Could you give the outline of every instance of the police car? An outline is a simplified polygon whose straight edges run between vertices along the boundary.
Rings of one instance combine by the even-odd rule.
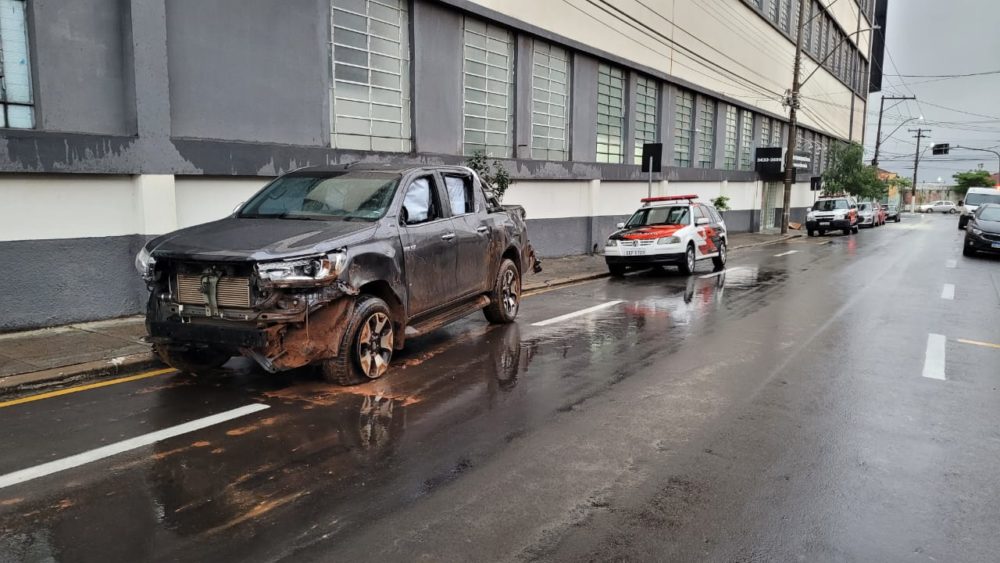
[[[697,195],[681,195],[643,198],[641,208],[635,212],[627,222],[618,225],[618,230],[608,238],[605,249],[605,260],[611,275],[618,277],[623,276],[627,270],[643,268],[658,265],[676,265],[685,274],[693,273],[697,260],[712,259],[715,269],[720,270],[725,267],[728,237],[725,224],[720,213],[710,205],[696,202]]]

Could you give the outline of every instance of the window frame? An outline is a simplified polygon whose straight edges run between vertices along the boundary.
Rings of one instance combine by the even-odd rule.
[[[659,101],[660,87],[660,82],[654,78],[638,75],[636,79],[636,86],[635,107],[633,121],[635,133],[633,141],[634,148],[633,163],[642,166],[642,148],[645,143],[655,143],[659,141],[660,137],[659,117],[660,113]],[[643,107],[652,107],[652,112],[639,110]],[[652,127],[640,127],[640,124],[647,126]],[[640,115],[645,118],[640,121]],[[652,93],[648,93],[651,87]],[[640,101],[641,95],[644,99]]]
[[[461,146],[463,155],[470,156],[482,150],[488,158],[511,158],[514,153],[514,111],[516,91],[516,37],[513,31],[507,27],[471,16],[464,16],[462,26],[462,127]],[[503,42],[506,47],[506,52],[491,51],[491,42]],[[478,50],[484,53],[482,61],[469,59],[469,51]],[[490,121],[503,121],[504,132],[490,129]],[[504,135],[504,144],[490,143],[491,135]],[[469,91],[480,92],[483,96],[483,102],[470,98]],[[490,102],[492,96],[504,96],[504,106]],[[482,142],[469,140],[469,133],[482,133]],[[470,34],[482,38],[482,46],[470,43]],[[482,115],[470,114],[470,105],[482,107]],[[490,75],[491,68],[505,71],[504,78]],[[470,120],[482,120],[482,127],[469,127]],[[499,30],[506,36],[502,41],[490,33]],[[508,65],[504,68],[494,62],[502,56]],[[504,118],[496,117],[500,112],[491,112],[491,108],[502,110]],[[483,32],[470,28],[470,24],[481,27]],[[483,68],[482,73],[472,72],[478,68],[474,64]],[[497,91],[498,84],[503,86],[504,92]],[[476,85],[482,80],[482,88]],[[502,155],[494,150],[501,149]]]
[[[625,163],[626,120],[628,115],[627,92],[626,82],[627,74],[623,68],[607,63],[601,62],[598,68],[597,109],[596,131],[595,160],[600,163],[621,164]],[[602,126],[607,127],[606,140],[605,144],[601,142]],[[620,90],[617,98],[612,95],[616,89]],[[601,79],[606,76],[608,84],[602,84]],[[612,152],[613,146],[618,146],[618,153]],[[617,137],[612,134],[614,128],[618,129]],[[618,108],[612,104],[616,99],[619,103]],[[606,87],[606,93],[602,93],[602,86]],[[606,119],[607,123],[601,123],[602,117]],[[617,89],[615,85],[616,79],[619,83]],[[617,109],[618,115],[611,113]],[[605,151],[601,150],[602,145],[606,147]],[[602,96],[607,100],[602,103]],[[617,145],[612,142],[617,138]],[[602,113],[602,106],[606,109]]]
[[[572,56],[570,50],[545,41],[532,39],[531,72],[530,140],[529,151],[532,159],[544,160],[567,161],[570,157],[570,131],[572,76]],[[558,93],[550,87],[553,81],[552,72],[564,72],[564,90]],[[563,96],[561,116],[552,111],[553,103],[552,95]],[[565,63],[565,69],[557,69],[551,64],[554,52],[564,54],[564,59],[558,59]],[[538,58],[540,45],[544,45],[546,51],[544,55],[547,59],[547,64],[541,65]],[[561,131],[562,139],[551,135],[554,128]],[[546,112],[535,111],[539,104],[545,104]],[[549,87],[539,88],[539,80],[545,80]],[[544,67],[546,74],[545,78],[540,77],[539,67]],[[562,119],[562,126],[553,125],[553,119]],[[545,140],[545,148],[536,145],[536,140]],[[556,141],[561,141],[561,147],[555,148],[551,145]],[[542,101],[539,92],[544,92],[546,99]],[[546,135],[539,134],[544,126]],[[545,117],[544,124],[537,118]],[[535,153],[543,150],[545,154]],[[552,158],[554,154],[560,158]]]

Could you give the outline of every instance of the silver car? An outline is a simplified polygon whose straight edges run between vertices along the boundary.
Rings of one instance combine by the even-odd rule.
[[[858,223],[859,227],[869,227],[873,228],[881,225],[880,214],[874,203],[870,202],[863,202],[858,204]]]
[[[927,204],[921,205],[919,208],[921,212],[928,213],[948,213],[953,214],[958,213],[959,210],[955,203],[950,201],[940,200],[942,201],[937,201]]]

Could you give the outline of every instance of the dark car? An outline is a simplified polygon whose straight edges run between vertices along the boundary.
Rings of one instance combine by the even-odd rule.
[[[162,361],[180,370],[198,373],[216,369],[236,354],[252,358],[271,373],[317,363],[328,380],[345,385],[382,377],[394,351],[403,347],[405,338],[420,335],[480,309],[492,323],[510,323],[518,313],[522,275],[528,267],[538,269],[527,237],[523,207],[502,206],[471,169],[462,167],[440,166],[399,169],[347,165],[299,170],[275,179],[227,218],[167,234],[148,242],[135,261],[151,292],[146,321],[149,338]]]
[[[886,206],[885,207],[885,215],[886,221],[893,221],[897,223],[901,221],[901,214],[898,206],[891,204]]]
[[[980,205],[967,224],[963,248],[963,256],[973,256],[978,252],[985,252],[1000,253],[1000,204],[987,204]]]

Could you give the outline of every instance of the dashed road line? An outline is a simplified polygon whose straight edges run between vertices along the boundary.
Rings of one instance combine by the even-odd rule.
[[[922,376],[926,378],[941,380],[946,380],[945,370],[946,346],[946,336],[932,333],[928,337],[925,354],[925,359]]]
[[[800,251],[794,250],[790,251],[774,255],[774,257],[781,257],[790,255],[798,253]]]
[[[948,268],[953,269],[957,267],[957,260],[952,259],[954,260],[947,260],[945,264],[946,268]]]
[[[547,320],[534,323],[531,326],[541,327],[556,324],[576,317],[585,315],[617,305],[624,302],[621,300],[616,300],[597,305],[589,308],[552,318]]]
[[[947,300],[954,300],[955,294],[955,284],[944,284],[941,295],[941,298]]]
[[[270,408],[267,404],[255,403],[139,436],[91,450],[65,458],[49,462],[0,476],[0,489],[15,485],[87,464],[173,437],[192,432]]]

